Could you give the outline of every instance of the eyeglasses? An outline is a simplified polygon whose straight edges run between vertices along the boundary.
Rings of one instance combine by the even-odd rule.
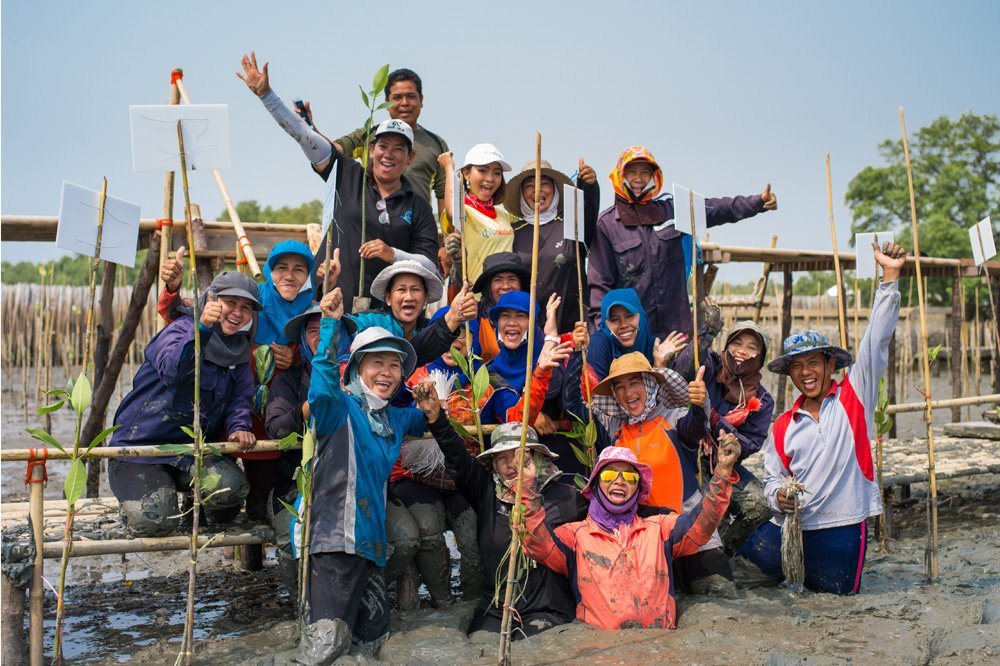
[[[390,218],[388,211],[386,209],[387,205],[385,199],[379,199],[376,203],[376,208],[380,211],[378,217],[379,222],[384,225],[389,224]]]
[[[601,482],[607,483],[611,483],[617,480],[619,474],[628,485],[634,485],[638,484],[641,475],[637,472],[611,469],[605,469],[600,472],[599,478]]]

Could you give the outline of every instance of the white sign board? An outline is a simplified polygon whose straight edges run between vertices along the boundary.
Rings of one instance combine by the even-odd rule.
[[[990,217],[987,217],[969,229],[969,235],[974,257],[974,261],[977,266],[993,258],[997,254]]]
[[[132,145],[133,171],[180,171],[179,144],[177,130],[178,120],[182,125],[186,163],[188,171],[201,170],[224,169],[230,167],[228,109],[226,105],[142,105],[129,107]]]
[[[93,257],[96,253],[97,228],[100,205],[100,192],[64,181],[62,191],[56,242],[58,248]],[[100,258],[120,265],[134,267],[137,249],[140,215],[140,205],[112,197],[106,197]]]
[[[673,182],[674,221],[677,229],[684,233],[691,233],[691,212],[692,198],[690,189]],[[695,237],[700,238],[705,238],[707,234],[707,221],[705,196],[694,191],[693,196],[693,203],[695,230]]]
[[[336,214],[336,208],[339,198],[337,190],[337,184],[339,173],[340,160],[339,159],[334,163],[334,167],[329,176],[327,182],[327,187],[324,199],[321,221],[321,234],[325,239],[329,227]]]
[[[855,237],[856,261],[856,279],[872,279],[877,277],[876,264],[872,245],[877,236],[880,249],[885,242],[894,243],[894,231],[882,231],[870,233],[858,233]]]
[[[452,203],[453,217],[452,223],[455,231],[462,233],[462,223],[464,219],[464,195],[465,197],[463,176],[461,170],[456,170],[454,174],[453,191],[453,201]]]
[[[579,210],[580,190],[572,185],[563,185],[562,201],[563,205],[564,238],[571,241],[576,241],[583,242],[583,235],[577,227],[579,219],[582,215],[582,211]]]

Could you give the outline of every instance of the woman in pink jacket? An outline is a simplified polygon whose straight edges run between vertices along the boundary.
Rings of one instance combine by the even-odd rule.
[[[636,513],[639,502],[647,496],[652,485],[653,473],[650,467],[638,461],[630,449],[610,446],[602,452],[583,493],[590,501],[588,516],[584,521],[568,523],[552,529],[544,521],[545,513],[536,493],[528,492],[526,496],[525,533],[521,543],[526,554],[555,572],[568,576],[576,595],[578,619],[603,629],[642,628],[675,628],[677,615],[672,582],[672,560],[677,557],[691,554],[708,541],[727,509],[732,485],[739,477],[732,471],[741,450],[734,436],[720,442],[719,459],[708,493],[697,507],[690,513],[661,515],[643,518]]]

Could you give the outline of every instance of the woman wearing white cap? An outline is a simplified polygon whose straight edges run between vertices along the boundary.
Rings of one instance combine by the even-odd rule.
[[[511,167],[493,144],[483,143],[472,147],[467,153],[461,170],[465,192],[464,203],[464,228],[448,235],[445,246],[452,261],[452,284],[461,284],[460,279],[456,279],[456,272],[461,266],[461,244],[464,237],[467,258],[468,280],[473,283],[480,276],[485,259],[494,253],[512,251],[514,238],[513,223],[518,219],[503,206],[507,190],[503,173],[511,171]],[[446,173],[445,209],[450,220],[454,221],[460,212],[454,210],[453,196],[455,163],[451,151],[439,155],[439,161]]]
[[[370,138],[367,185],[363,184],[364,169],[357,162],[338,151],[331,141],[317,132],[283,103],[270,86],[267,63],[260,70],[252,52],[242,60],[243,72],[237,74],[258,97],[277,122],[300,146],[315,170],[325,181],[333,174],[335,164],[339,164],[336,185],[338,200],[335,211],[334,244],[340,251],[341,276],[338,284],[343,290],[346,308],[350,312],[354,296],[362,294],[378,273],[389,264],[398,259],[411,259],[419,255],[436,262],[439,245],[437,227],[431,208],[425,197],[417,193],[403,174],[414,158],[412,128],[403,120],[389,119],[379,124]],[[330,266],[325,241],[316,254],[317,264],[314,284],[322,290],[323,276]],[[365,202],[365,242],[361,243],[361,201]],[[360,261],[365,258],[365,276],[359,285]]]

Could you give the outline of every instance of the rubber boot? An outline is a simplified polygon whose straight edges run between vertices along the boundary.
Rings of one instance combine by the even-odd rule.
[[[295,648],[277,653],[266,659],[258,662],[258,666],[290,666],[294,665],[329,666],[348,651],[351,645],[351,630],[347,623],[339,619],[323,619],[302,628],[299,645]]]

